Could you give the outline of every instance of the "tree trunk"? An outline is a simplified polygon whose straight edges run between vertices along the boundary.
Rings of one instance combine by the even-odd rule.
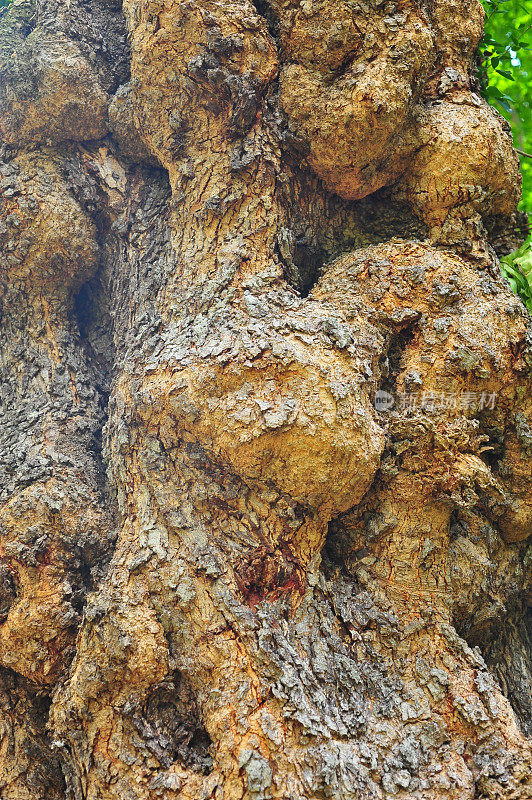
[[[526,800],[531,796],[532,658],[526,613],[532,562],[526,541],[532,529],[532,342],[530,317],[501,275],[497,257],[519,243],[518,164],[506,123],[476,93],[473,66],[484,20],[478,0],[385,3],[348,0],[15,0],[0,17],[0,298],[0,797],[4,800],[385,800]]]

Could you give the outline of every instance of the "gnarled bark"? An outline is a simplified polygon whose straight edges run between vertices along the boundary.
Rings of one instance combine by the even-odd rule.
[[[17,0],[0,18],[1,249],[0,612],[0,793],[7,798],[74,800],[399,798],[405,800],[530,797],[531,659],[526,613],[530,579],[532,417],[530,317],[501,275],[495,251],[519,241],[517,161],[505,123],[476,93],[472,64],[482,31],[482,10],[477,1],[391,4],[318,0],[198,0],[71,0],[70,4]]]

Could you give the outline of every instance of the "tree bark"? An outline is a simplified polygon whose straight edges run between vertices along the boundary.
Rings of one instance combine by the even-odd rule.
[[[501,275],[497,256],[517,246],[520,235],[518,162],[507,125],[476,93],[474,63],[484,20],[478,0],[383,3],[301,0],[15,0],[0,16],[0,797],[4,800],[356,800],[526,800],[531,797],[532,665],[530,617],[532,486],[532,332],[530,316]]]

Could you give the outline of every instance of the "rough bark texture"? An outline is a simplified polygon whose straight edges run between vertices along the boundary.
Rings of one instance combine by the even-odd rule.
[[[484,20],[478,0],[398,0],[84,0],[15,0],[0,19],[0,797],[4,800],[386,800],[530,800],[531,787],[532,667],[527,601],[531,583],[532,477],[532,342],[530,317],[501,276],[496,255],[519,242],[518,165],[506,124],[475,92],[473,63]],[[378,391],[419,401],[375,408]],[[441,391],[458,402],[430,402]]]

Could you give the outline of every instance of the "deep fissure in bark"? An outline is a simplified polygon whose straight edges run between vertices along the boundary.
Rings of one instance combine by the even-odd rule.
[[[0,783],[0,790],[6,798],[30,796],[36,800],[65,800],[65,783],[59,760],[52,748],[46,730],[51,702],[50,695],[10,670],[2,669],[0,673],[0,706],[3,716],[2,732],[3,738],[3,774]]]
[[[210,750],[212,743],[201,722],[201,714],[192,690],[179,672],[175,672],[160,684],[153,687],[145,701],[141,711],[125,711],[131,719],[134,726],[149,748],[167,770],[176,762],[201,774],[208,775],[212,771],[213,765]]]

